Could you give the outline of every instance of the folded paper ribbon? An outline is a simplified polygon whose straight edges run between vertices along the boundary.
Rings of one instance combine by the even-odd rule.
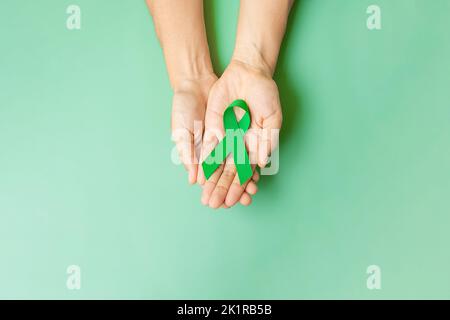
[[[244,136],[250,125],[251,121],[249,108],[245,101],[241,100],[235,100],[225,109],[223,117],[223,121],[225,132],[225,136],[203,162],[202,166],[206,179],[209,179],[215,171],[231,152],[233,154],[234,164],[235,164],[241,185],[245,183],[253,174],[245,144]],[[245,112],[241,119],[238,122],[234,111],[235,106],[241,109]]]

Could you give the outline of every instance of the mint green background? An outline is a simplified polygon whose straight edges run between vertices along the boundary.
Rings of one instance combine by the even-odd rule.
[[[228,211],[214,211],[200,205],[200,188],[188,186],[185,171],[170,161],[171,144],[169,123],[171,93],[160,48],[144,1],[80,0],[27,1],[1,0],[0,5],[0,298],[336,298],[450,298],[450,125],[450,40],[450,0],[401,0],[303,0],[294,7],[276,75],[280,89],[285,121],[282,133],[280,174],[262,179],[252,207],[236,207]],[[239,1],[209,0],[206,5],[208,30],[216,71],[223,71],[232,52]],[[67,5],[75,3],[82,7],[82,30],[69,32],[65,26]],[[374,2],[382,7],[383,30],[366,30],[366,7]],[[66,268],[73,263],[82,267],[82,290],[66,290]],[[366,268],[373,263],[382,269],[382,291],[371,291],[366,288]]]

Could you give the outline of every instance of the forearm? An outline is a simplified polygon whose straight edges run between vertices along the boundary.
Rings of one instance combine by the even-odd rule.
[[[290,10],[294,0],[241,0],[236,42],[233,58],[248,64],[264,68],[272,75],[275,69],[281,44],[283,39]]]
[[[176,89],[182,80],[196,79],[211,75],[213,71],[210,57],[205,28],[203,10],[203,0],[147,0],[148,6],[152,15],[157,35],[163,50],[164,55],[172,88]]]

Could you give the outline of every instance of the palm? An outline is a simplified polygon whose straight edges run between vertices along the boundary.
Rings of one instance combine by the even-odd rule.
[[[211,128],[223,130],[222,119],[216,115],[222,115],[224,111],[231,102],[236,99],[242,99],[246,101],[250,110],[252,119],[251,128],[260,129],[267,127],[267,124],[275,124],[279,127],[281,123],[282,116],[277,85],[269,76],[243,63],[237,61],[233,61],[226,70],[222,76],[211,89],[205,120],[206,126]]]

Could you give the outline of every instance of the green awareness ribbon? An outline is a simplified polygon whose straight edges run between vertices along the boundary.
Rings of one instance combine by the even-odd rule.
[[[223,116],[223,121],[225,132],[225,136],[203,162],[202,166],[206,179],[209,179],[214,172],[230,153],[233,153],[234,163],[236,167],[239,179],[241,185],[245,183],[253,174],[248,155],[245,145],[244,136],[250,125],[251,120],[249,108],[245,101],[241,100],[235,100],[225,109]],[[245,111],[245,112],[241,120],[237,121],[234,111],[234,107],[237,107]]]

